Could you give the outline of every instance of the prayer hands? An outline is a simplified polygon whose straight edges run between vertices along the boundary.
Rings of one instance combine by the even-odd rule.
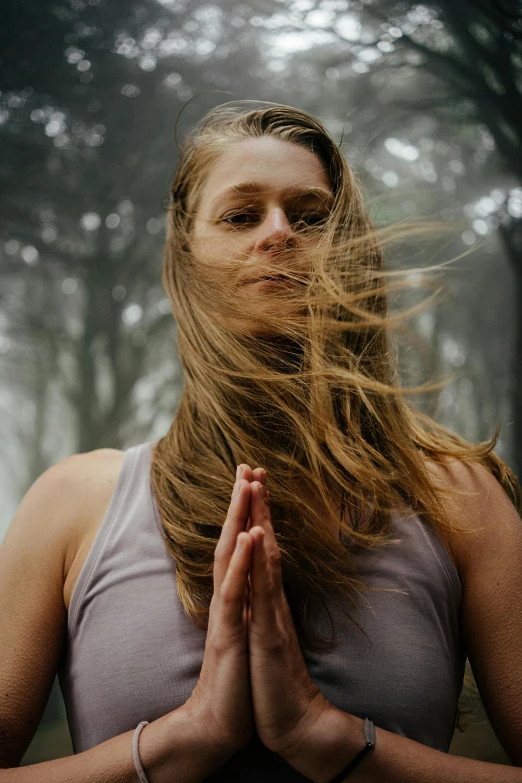
[[[250,518],[247,530],[251,552],[249,575],[248,640],[250,677],[255,724],[258,735],[267,748],[283,756],[301,739],[306,726],[311,726],[320,715],[331,706],[310,678],[300,647],[283,586],[281,568],[281,556],[272,525],[269,504],[269,496],[265,487],[266,473],[261,467],[254,470],[244,464],[238,467],[238,477],[250,481]]]

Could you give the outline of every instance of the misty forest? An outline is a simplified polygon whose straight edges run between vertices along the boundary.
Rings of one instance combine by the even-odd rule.
[[[437,292],[432,305],[412,316],[402,359],[406,383],[446,379],[439,389],[415,401],[440,422],[471,441],[485,440],[500,426],[497,452],[522,478],[522,12],[516,0],[440,0],[418,4],[392,0],[264,0],[203,2],[187,0],[12,0],[3,6],[0,30],[0,186],[2,194],[0,236],[0,321],[1,541],[26,490],[49,467],[70,454],[106,447],[122,449],[163,435],[170,425],[183,380],[176,356],[176,326],[161,281],[165,210],[183,136],[211,106],[237,99],[283,103],[303,109],[321,118],[364,185],[371,216],[379,227],[403,221],[437,221],[441,228],[427,239],[394,248],[389,264],[411,268],[402,304],[426,297],[419,268],[452,259],[427,294]],[[450,752],[486,761],[509,763],[492,731],[469,670],[470,685],[460,698],[468,729],[455,733]],[[22,763],[29,764],[72,754],[63,702],[56,680],[39,727]]]

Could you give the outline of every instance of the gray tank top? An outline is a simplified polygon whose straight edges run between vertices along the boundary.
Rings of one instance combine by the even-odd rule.
[[[177,594],[175,563],[167,551],[150,480],[152,441],[128,449],[107,510],[76,583],[70,603],[66,652],[58,672],[75,754],[132,729],[142,720],[153,721],[180,706],[188,699],[198,679],[203,658],[206,631],[196,628],[184,613]],[[361,577],[370,586],[402,589],[403,593],[364,592],[364,600],[355,614],[352,606],[346,608],[364,630],[365,634],[339,612],[334,615],[339,643],[333,652],[304,654],[312,681],[335,707],[361,718],[370,717],[376,725],[442,751],[448,750],[455,724],[456,708],[462,685],[466,654],[459,635],[460,579],[436,529],[417,515],[404,519],[393,515],[394,543],[368,551],[353,547]],[[206,780],[256,782],[297,781],[306,779],[255,738]],[[314,627],[329,635],[332,626],[322,608],[312,619]]]

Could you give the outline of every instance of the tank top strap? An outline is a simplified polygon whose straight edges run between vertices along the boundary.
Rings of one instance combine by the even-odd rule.
[[[126,449],[112,495],[103,518],[79,575],[72,594],[68,614],[68,634],[73,635],[78,617],[78,613],[92,578],[101,561],[108,556],[108,548],[119,540],[136,538],[137,531],[130,531],[129,526],[159,524],[159,517],[150,484],[150,469],[152,450],[157,441],[148,441]],[[129,514],[129,509],[133,509],[137,513]]]

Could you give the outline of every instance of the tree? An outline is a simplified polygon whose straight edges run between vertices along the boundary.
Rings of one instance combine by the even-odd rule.
[[[241,11],[231,16],[219,8],[146,4],[60,3],[50,7],[27,0],[13,11],[3,57],[3,124],[1,132],[8,153],[1,177],[9,197],[4,234],[6,251],[1,259],[3,280],[25,278],[34,289],[37,279],[46,294],[15,311],[4,308],[13,338],[15,321],[38,342],[44,336],[66,404],[75,412],[77,435],[75,450],[85,451],[105,445],[120,446],[125,430],[130,441],[143,436],[159,412],[148,398],[150,417],[138,427],[144,408],[136,392],[144,389],[143,377],[150,373],[157,405],[166,404],[172,409],[180,379],[175,363],[173,316],[159,285],[163,219],[162,201],[176,164],[177,150],[170,137],[177,114],[195,92],[230,87],[249,91],[249,81],[239,63],[244,54],[237,42],[243,40]],[[201,101],[188,106],[181,123],[193,124],[201,112]],[[171,372],[161,379],[153,364],[170,364]],[[251,65],[257,61],[251,33],[247,34]],[[219,60],[219,68],[208,68],[210,54]],[[213,93],[202,100],[216,102]]]
[[[459,121],[477,127],[487,129],[498,161],[507,175],[513,178],[515,184],[522,185],[522,12],[521,2],[466,0],[456,3],[446,0],[415,6],[390,0],[381,0],[377,3],[364,3],[364,10],[368,17],[381,23],[374,44],[384,43],[391,47],[378,67],[403,69],[405,80],[404,96],[392,107],[397,123],[404,125],[405,118],[420,110],[431,113],[444,121],[458,113]],[[513,273],[516,290],[516,334],[513,371],[514,461],[519,477],[522,472],[522,198],[515,196],[498,205],[496,212],[499,230]],[[429,76],[431,85],[422,96],[406,97],[407,88],[420,70]]]

